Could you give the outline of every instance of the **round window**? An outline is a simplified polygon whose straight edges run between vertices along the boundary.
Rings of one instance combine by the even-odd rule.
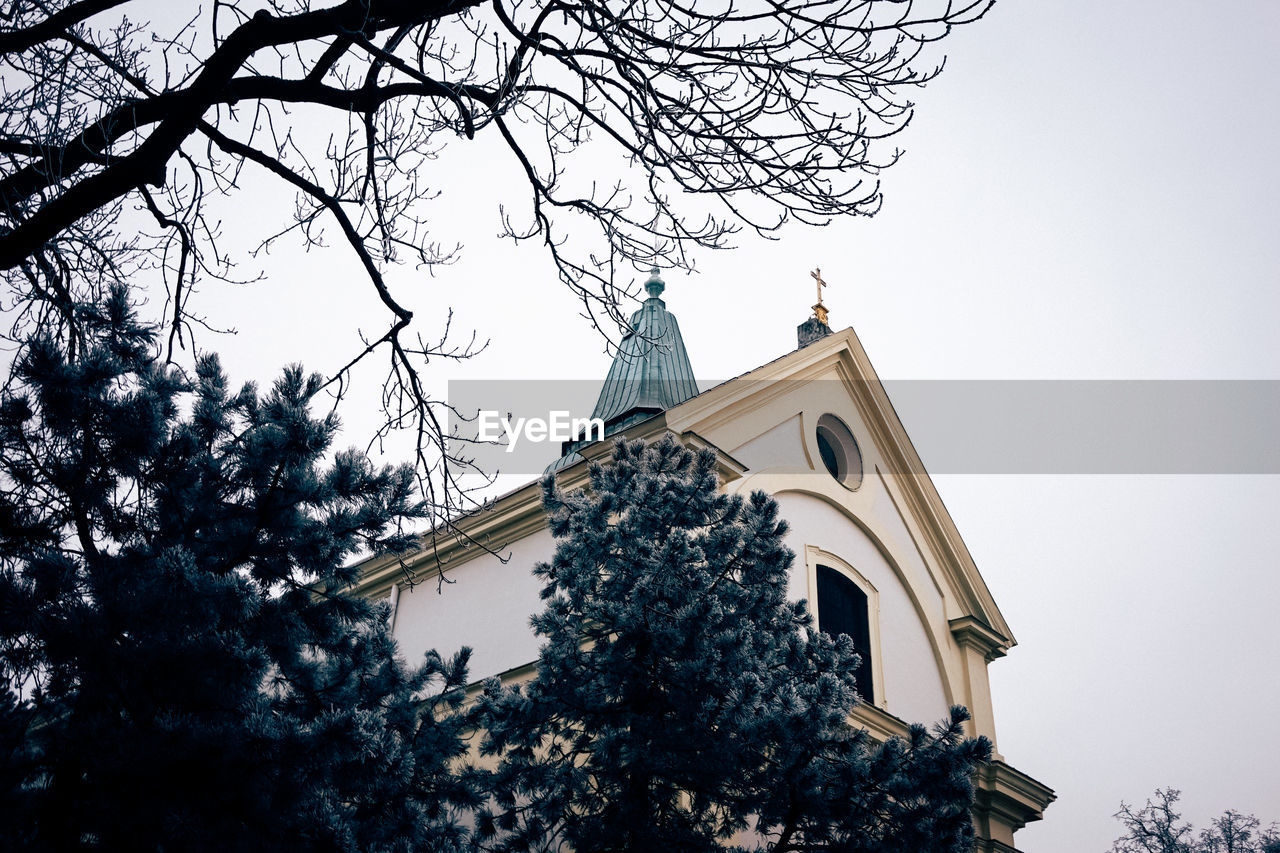
[[[825,414],[819,418],[816,430],[816,440],[820,458],[827,471],[840,483],[850,489],[855,489],[860,485],[863,475],[862,458],[857,444],[851,432],[843,421],[831,414]]]

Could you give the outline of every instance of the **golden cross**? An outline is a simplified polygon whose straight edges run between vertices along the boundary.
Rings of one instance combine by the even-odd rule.
[[[828,321],[828,310],[823,303],[823,288],[829,285],[822,278],[820,268],[816,268],[810,274],[815,280],[817,292],[817,302],[813,307],[815,315],[820,322],[826,325]]]
[[[815,279],[817,288],[817,300],[820,305],[822,302],[822,289],[827,286],[821,275],[820,268],[814,268],[816,269],[809,274]]]

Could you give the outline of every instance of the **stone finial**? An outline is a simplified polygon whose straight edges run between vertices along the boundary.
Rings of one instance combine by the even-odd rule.
[[[665,289],[665,283],[660,276],[660,270],[657,266],[651,267],[650,276],[644,286],[650,298],[659,298]]]

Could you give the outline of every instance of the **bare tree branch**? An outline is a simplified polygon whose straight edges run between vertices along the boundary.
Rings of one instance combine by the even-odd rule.
[[[0,54],[27,50],[47,40],[60,36],[69,28],[85,21],[101,12],[123,4],[130,0],[82,0],[68,5],[35,24],[22,28],[0,32]]]
[[[435,153],[451,141],[494,137],[526,183],[499,208],[507,237],[540,243],[590,319],[608,335],[626,326],[622,305],[634,269],[655,264],[691,268],[700,250],[726,247],[741,230],[771,238],[786,221],[822,223],[839,216],[873,214],[880,204],[879,175],[901,154],[892,140],[909,125],[914,107],[907,95],[942,71],[927,47],[985,14],[993,0],[637,0],[623,4],[578,0],[219,0],[166,24],[173,11],[154,0],[13,0],[0,24],[0,267],[14,332],[41,325],[75,338],[76,308],[115,283],[165,288],[170,357],[202,323],[195,295],[201,280],[229,280],[234,256],[220,247],[216,204],[249,193],[262,177],[298,195],[294,220],[261,236],[260,249],[286,238],[319,247],[326,223],[337,226],[387,315],[383,330],[360,340],[326,386],[341,398],[357,365],[383,351],[388,357],[380,438],[401,427],[414,435],[425,488],[445,517],[457,509],[457,477],[466,462],[450,455],[440,418],[446,407],[429,396],[422,376],[428,360],[462,358],[475,349],[413,334],[414,317],[389,283],[387,270],[403,260],[437,268],[455,256],[435,242],[427,220]],[[601,180],[581,149],[616,154],[617,170]]]

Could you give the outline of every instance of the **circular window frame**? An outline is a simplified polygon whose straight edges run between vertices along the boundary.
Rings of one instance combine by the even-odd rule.
[[[863,460],[859,446],[851,431],[842,419],[832,414],[827,413],[818,418],[814,432],[815,444],[818,450],[818,461],[827,472],[840,484],[851,491],[858,489],[863,481]]]

